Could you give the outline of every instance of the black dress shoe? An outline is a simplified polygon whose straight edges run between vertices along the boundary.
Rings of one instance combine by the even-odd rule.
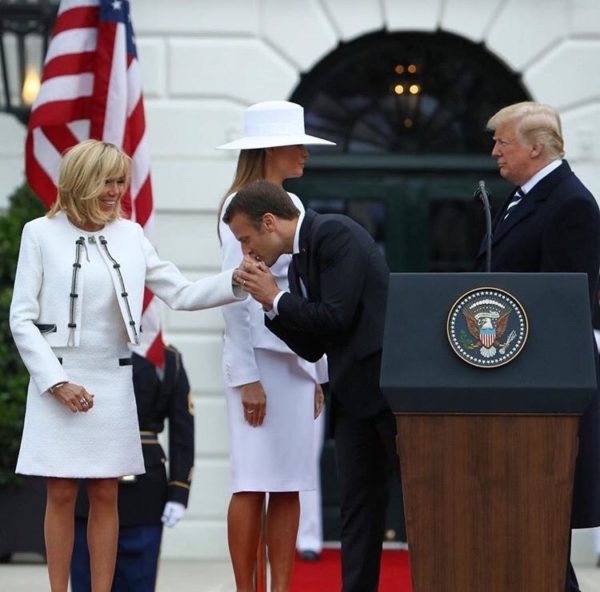
[[[317,552],[312,550],[303,550],[299,552],[300,559],[303,561],[310,562],[316,562],[320,560],[320,553]]]

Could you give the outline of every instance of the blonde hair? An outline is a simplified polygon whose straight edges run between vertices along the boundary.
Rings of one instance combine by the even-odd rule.
[[[51,217],[62,211],[77,225],[82,225],[89,222],[101,225],[111,222],[121,217],[121,204],[108,214],[102,210],[98,199],[105,189],[106,180],[125,178],[126,184],[129,184],[130,166],[130,158],[115,145],[91,139],[80,142],[71,148],[65,153],[60,167],[57,198],[47,215]]]
[[[217,228],[217,232],[220,242],[221,239],[219,226],[222,214],[224,204],[228,196],[254,181],[265,179],[266,171],[266,148],[259,148],[257,149],[251,149],[241,150],[238,159],[237,167],[234,179],[232,184],[222,198],[218,209]]]
[[[518,120],[516,131],[519,139],[528,145],[540,144],[544,146],[546,155],[550,160],[565,156],[564,141],[562,135],[562,128],[559,114],[551,106],[535,102],[521,102],[503,108],[490,118],[487,124],[487,129],[493,131],[500,125],[513,120]]]

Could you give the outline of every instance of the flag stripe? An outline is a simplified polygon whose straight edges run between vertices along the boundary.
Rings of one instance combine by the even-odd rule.
[[[148,175],[138,194],[135,202],[136,218],[140,224],[145,225],[152,212],[152,196],[150,175]]]
[[[65,12],[59,14],[56,21],[53,32],[54,37],[63,32],[75,29],[84,29],[86,28],[95,29],[98,19],[98,14],[99,10],[98,6],[82,6],[72,8]]]
[[[46,81],[40,89],[36,103],[36,110],[40,107],[47,103],[53,103],[57,101],[67,101],[79,98],[92,96],[94,81],[94,75],[91,73],[81,73],[83,74],[70,75],[55,77]]]
[[[65,126],[47,126],[44,131],[47,138],[61,155],[72,146],[78,142],[77,138],[72,133],[68,126],[64,125]]]
[[[33,134],[29,134],[26,139],[26,161],[25,165],[26,175],[32,189],[42,200],[48,208],[52,203],[56,196],[56,187],[51,177],[40,165],[38,160],[34,157],[33,140]],[[49,201],[46,197],[51,195],[53,196]]]
[[[52,39],[44,62],[48,63],[57,57],[67,54],[85,52],[95,52],[97,45],[97,30],[94,28],[84,28],[64,31]],[[77,48],[77,51],[73,51],[73,48]]]
[[[43,70],[42,83],[52,78],[69,75],[75,75],[88,72],[93,74],[95,67],[95,52],[83,52],[75,54],[66,54],[57,56],[45,65]]]
[[[101,22],[98,27],[98,31],[99,43],[96,51],[97,55],[97,67],[95,76],[93,93],[94,99],[92,106],[90,135],[93,138],[103,139],[102,133],[104,128],[104,122],[106,114],[106,101],[110,84],[111,69],[112,61],[111,57],[114,50],[116,26],[111,23],[103,23]]]
[[[99,0],[61,0],[58,12],[59,16],[68,10],[72,10],[76,9],[80,7],[92,7],[99,8]]]
[[[43,105],[31,113],[29,122],[30,130],[47,125],[51,125],[55,121],[61,122],[72,121],[89,118],[89,114],[91,110],[91,97],[84,97],[71,100],[59,100]]]
[[[125,129],[127,124],[127,97],[130,90],[127,85],[127,62],[125,52],[112,51],[111,75],[107,89],[107,94],[103,112],[111,117],[105,117],[102,138],[106,141],[120,146],[124,146]],[[125,29],[121,27],[114,28],[114,43],[118,46],[125,43]]]
[[[149,360],[164,359],[164,345],[161,334],[158,334],[153,340],[147,350],[145,355]]]
[[[53,181],[54,185],[57,183],[61,159],[61,155],[53,144],[48,139],[46,135],[46,128],[36,128],[33,135],[34,139],[33,153],[40,163],[40,165],[46,172]],[[56,186],[50,195],[47,196],[47,203],[52,203],[56,197]]]
[[[139,106],[139,104],[142,99],[142,93],[140,81],[141,75],[139,68],[139,64],[136,59],[128,63],[127,70],[127,85],[128,91],[127,112],[127,116],[130,117],[135,109]],[[142,112],[143,110],[143,104],[142,106]]]
[[[141,97],[128,119],[128,126],[130,130],[136,130],[145,129],[145,119],[143,105]],[[144,137],[137,134],[130,134],[128,138],[128,145],[132,154],[138,152],[138,148]]]

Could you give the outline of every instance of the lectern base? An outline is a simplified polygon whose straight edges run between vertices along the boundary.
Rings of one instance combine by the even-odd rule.
[[[541,416],[397,415],[398,445],[401,466],[406,522],[414,592],[563,592],[568,552],[571,503],[577,443],[578,416]]]

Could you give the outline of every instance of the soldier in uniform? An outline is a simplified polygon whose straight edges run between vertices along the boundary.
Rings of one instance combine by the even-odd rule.
[[[134,591],[139,592],[153,592],[155,588],[163,524],[172,527],[183,517],[188,502],[194,459],[194,413],[189,384],[180,353],[173,347],[166,344],[164,372],[162,378],[154,365],[141,355],[133,354],[133,379],[146,474],[121,478],[119,485],[118,504],[120,526],[117,559],[112,592]],[[91,592],[89,557],[86,538],[88,502],[84,487],[80,487],[76,510],[75,540],[71,568],[72,592]],[[169,478],[165,466],[166,456],[158,440],[158,434],[164,430],[165,419],[169,420]]]

